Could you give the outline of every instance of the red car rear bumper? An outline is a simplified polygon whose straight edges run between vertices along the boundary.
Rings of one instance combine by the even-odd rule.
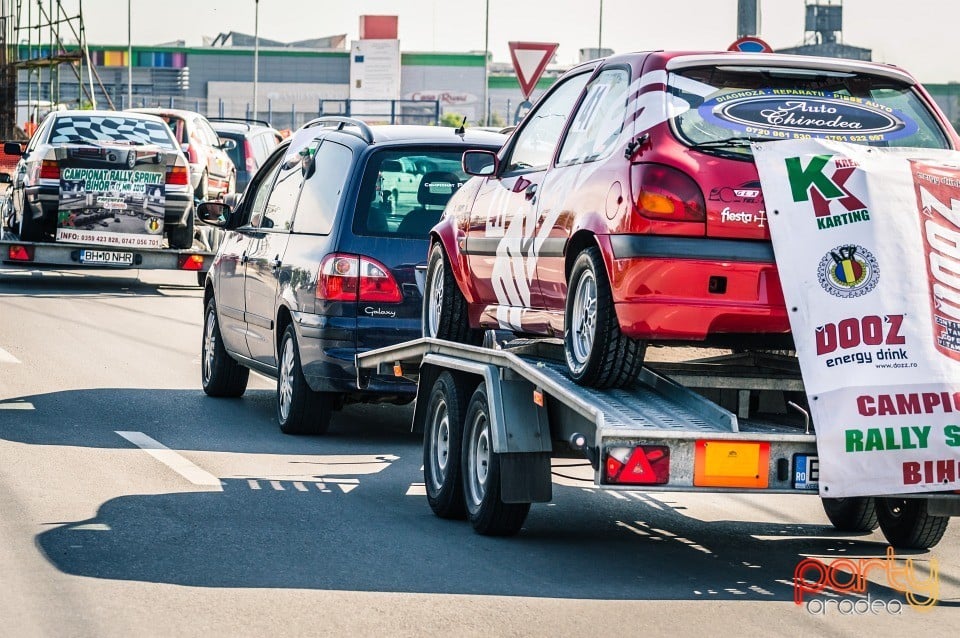
[[[627,236],[609,236],[598,240],[612,249],[607,252],[612,294],[621,328],[630,337],[655,340],[685,340],[702,341],[715,334],[786,334],[790,328],[780,282],[769,244],[694,238],[670,238]]]

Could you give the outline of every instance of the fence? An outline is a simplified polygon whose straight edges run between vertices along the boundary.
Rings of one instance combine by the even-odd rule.
[[[260,100],[261,110],[254,111],[250,101],[209,98],[133,95],[132,105],[127,105],[125,96],[117,103],[117,108],[138,107],[161,107],[183,109],[199,112],[209,117],[230,117],[266,120],[279,129],[296,129],[317,116],[338,115],[354,117],[373,123],[434,125],[439,123],[441,112],[439,101],[322,99],[317,100],[315,107],[307,108],[302,101],[298,103],[278,103],[271,99],[266,99],[266,109],[262,108],[264,100]]]

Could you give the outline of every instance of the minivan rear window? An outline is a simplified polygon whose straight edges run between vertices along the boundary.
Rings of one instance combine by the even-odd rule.
[[[371,156],[367,163],[360,191],[353,227],[354,234],[372,236],[396,236],[426,238],[431,228],[437,223],[448,200],[468,180],[461,167],[461,158],[465,148],[453,149],[395,149],[379,151]]]
[[[667,89],[674,99],[673,108],[680,113],[673,118],[674,129],[681,140],[700,151],[721,154],[750,155],[749,141],[809,138],[819,138],[886,147],[949,148],[949,143],[936,118],[912,87],[889,78],[866,74],[790,68],[732,67],[703,67],[670,73]]]

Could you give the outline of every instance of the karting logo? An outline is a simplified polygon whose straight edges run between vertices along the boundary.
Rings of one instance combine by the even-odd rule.
[[[833,228],[851,223],[869,221],[870,214],[863,202],[849,191],[847,182],[857,168],[856,162],[847,158],[835,158],[830,155],[819,155],[811,157],[805,168],[800,157],[786,158],[785,162],[794,202],[812,201],[818,229],[823,230]],[[842,209],[833,214],[830,207],[833,202],[837,202]],[[829,177],[825,171],[830,163],[835,168]]]
[[[822,258],[818,267],[818,280],[822,288],[831,295],[842,298],[856,298],[871,292],[876,286],[879,280],[879,267],[876,258],[864,247],[857,245],[844,245],[836,247]]]

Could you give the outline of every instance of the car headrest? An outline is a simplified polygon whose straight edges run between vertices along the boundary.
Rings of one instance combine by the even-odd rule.
[[[454,173],[436,171],[425,173],[420,183],[418,191],[418,201],[421,206],[445,206],[447,202],[463,183],[462,179]]]

